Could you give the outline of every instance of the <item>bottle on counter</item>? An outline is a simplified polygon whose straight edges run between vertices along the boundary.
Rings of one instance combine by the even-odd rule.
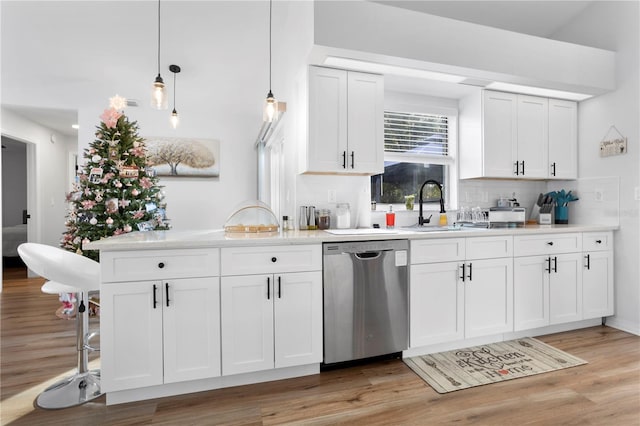
[[[284,215],[282,218],[282,224],[281,229],[282,231],[286,231],[289,230],[289,219],[287,215]]]
[[[318,219],[317,223],[318,225],[318,229],[324,230],[325,229],[329,229],[330,227],[330,210],[326,209],[320,209],[318,215]]]
[[[386,228],[391,229],[395,227],[395,213],[392,209],[392,205],[389,205],[389,210],[386,214]]]

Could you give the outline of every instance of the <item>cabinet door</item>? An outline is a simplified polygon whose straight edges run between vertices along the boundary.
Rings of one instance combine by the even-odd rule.
[[[547,178],[548,174],[548,99],[523,95],[518,95],[517,136],[517,157],[520,164],[520,172],[523,177],[528,178]]]
[[[447,262],[430,264],[412,265],[410,271],[410,348],[463,339],[464,335],[464,287],[460,279],[462,262]]]
[[[383,76],[354,72],[348,72],[347,98],[348,102],[348,134],[347,171],[356,173],[377,174],[384,172],[384,138],[383,134],[384,118],[384,83]]]
[[[549,99],[549,121],[548,126],[549,132],[548,136],[549,140],[549,168],[548,177],[554,179],[577,179],[577,103],[572,101]]]
[[[514,330],[517,331],[546,326],[549,325],[549,285],[548,256],[533,256],[531,257],[522,257],[514,258]]]
[[[552,262],[551,261],[553,271],[550,275],[549,293],[550,319],[550,324],[556,324],[580,320],[582,319],[582,253],[571,253],[555,256],[551,256]]]
[[[270,369],[274,368],[273,335],[273,275],[252,275],[248,276],[221,277],[221,319],[222,341],[222,375],[228,375]]]
[[[484,150],[483,155],[484,177],[515,177],[515,163],[517,159],[517,95],[508,93],[483,91],[483,140]]]
[[[168,383],[206,378],[219,376],[221,367],[220,362],[220,328],[219,277],[162,281],[162,287],[163,297],[164,361],[164,383]]]
[[[346,172],[347,161],[347,71],[317,67],[309,67],[309,98],[308,127],[309,135],[307,155],[307,171],[316,172]]]
[[[584,253],[583,286],[583,319],[587,319],[608,316],[614,314],[613,293],[613,253],[609,251],[597,252]]]
[[[513,258],[500,258],[467,262],[465,284],[465,338],[475,337],[513,331]]]
[[[323,335],[322,312],[322,271],[311,272],[291,273],[274,276],[274,327],[275,349],[275,367],[278,368],[322,362],[323,355],[322,344]]]
[[[100,323],[102,386],[103,392],[109,392],[163,384],[162,297],[160,282],[128,282],[126,283],[107,283],[102,285],[100,293],[102,317],[111,319]],[[154,294],[154,284],[156,289]]]

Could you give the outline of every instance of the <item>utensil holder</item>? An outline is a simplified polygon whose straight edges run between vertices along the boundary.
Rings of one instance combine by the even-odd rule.
[[[556,206],[555,209],[555,224],[568,224],[568,206]]]

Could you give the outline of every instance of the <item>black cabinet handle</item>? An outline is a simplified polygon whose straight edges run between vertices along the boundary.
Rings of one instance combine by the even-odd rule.
[[[156,309],[157,303],[157,287],[154,283],[153,288],[153,308]]]
[[[462,270],[462,275],[458,278],[462,279],[462,282],[465,282],[466,278],[465,273],[466,275],[466,264],[463,263],[460,267]]]
[[[162,269],[166,266],[165,265],[163,262],[159,262],[161,263],[158,263],[158,268]]]
[[[468,277],[469,281],[472,281],[472,263],[469,263],[468,267],[469,271],[469,273],[467,277]]]
[[[551,173],[552,176],[556,176],[556,164],[554,161],[551,165],[552,170]]]
[[[170,303],[169,294],[169,283],[165,283],[166,302],[166,306],[169,307],[169,301]]]
[[[596,241],[597,244],[601,244],[602,242],[603,241],[599,239],[597,240]]]
[[[589,270],[590,270],[590,254],[588,254],[585,256],[586,262],[586,269]]]
[[[282,297],[281,290],[281,276],[278,276],[278,298],[281,298]]]
[[[274,264],[277,260],[277,258],[276,257],[272,257],[271,260]]]
[[[521,173],[524,177],[525,173],[525,162],[523,159],[522,164],[522,173]]]
[[[270,279],[271,278],[267,277],[267,299],[270,300]]]
[[[546,243],[548,244],[546,245],[553,246],[554,242],[553,244],[553,241],[550,241]]]
[[[554,271],[555,273],[559,272],[557,270],[557,257],[554,257]]]
[[[353,170],[354,166],[354,151],[352,151],[350,157],[351,155],[351,167]]]
[[[517,177],[519,174],[519,163],[517,160],[514,164],[515,166],[515,171],[514,173]]]
[[[547,268],[544,270],[550,274],[551,272],[551,257],[549,257],[546,259],[547,263]]]
[[[343,157],[343,163],[342,165],[343,169],[346,169],[346,151],[343,151],[342,155]]]

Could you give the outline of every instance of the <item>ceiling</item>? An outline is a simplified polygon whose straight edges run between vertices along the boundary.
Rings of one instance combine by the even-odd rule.
[[[127,98],[147,99],[151,70],[155,68],[156,25],[154,1],[87,2],[15,2],[3,1],[0,5],[2,9],[2,81],[3,107],[63,134],[77,137],[77,130],[70,128],[78,120],[76,108],[91,99],[111,97],[114,93],[96,91],[97,82],[127,74],[127,81],[116,80],[113,85]],[[262,69],[265,58],[231,51],[212,35],[211,28],[215,28],[239,46],[266,42],[261,31],[268,2],[240,2],[222,13],[216,13],[229,2],[211,1],[164,1],[163,16],[178,24],[163,28],[163,50],[176,52],[170,60],[182,67],[181,96],[186,99],[203,97],[201,87],[189,87],[188,79],[220,78],[221,69],[246,82],[242,89],[247,92],[264,91],[264,84],[255,74],[255,69]],[[479,1],[375,1],[388,5],[542,37],[550,37],[594,1]],[[428,92],[436,97],[461,97],[468,88],[454,84],[389,76],[385,86],[400,91]],[[246,109],[236,85],[227,85],[218,90],[217,96],[239,110]],[[78,99],[69,98],[71,92],[80,94]],[[163,71],[164,79],[171,78],[169,71]],[[43,102],[41,95],[46,92],[49,100]],[[187,35],[190,43],[182,42]]]

